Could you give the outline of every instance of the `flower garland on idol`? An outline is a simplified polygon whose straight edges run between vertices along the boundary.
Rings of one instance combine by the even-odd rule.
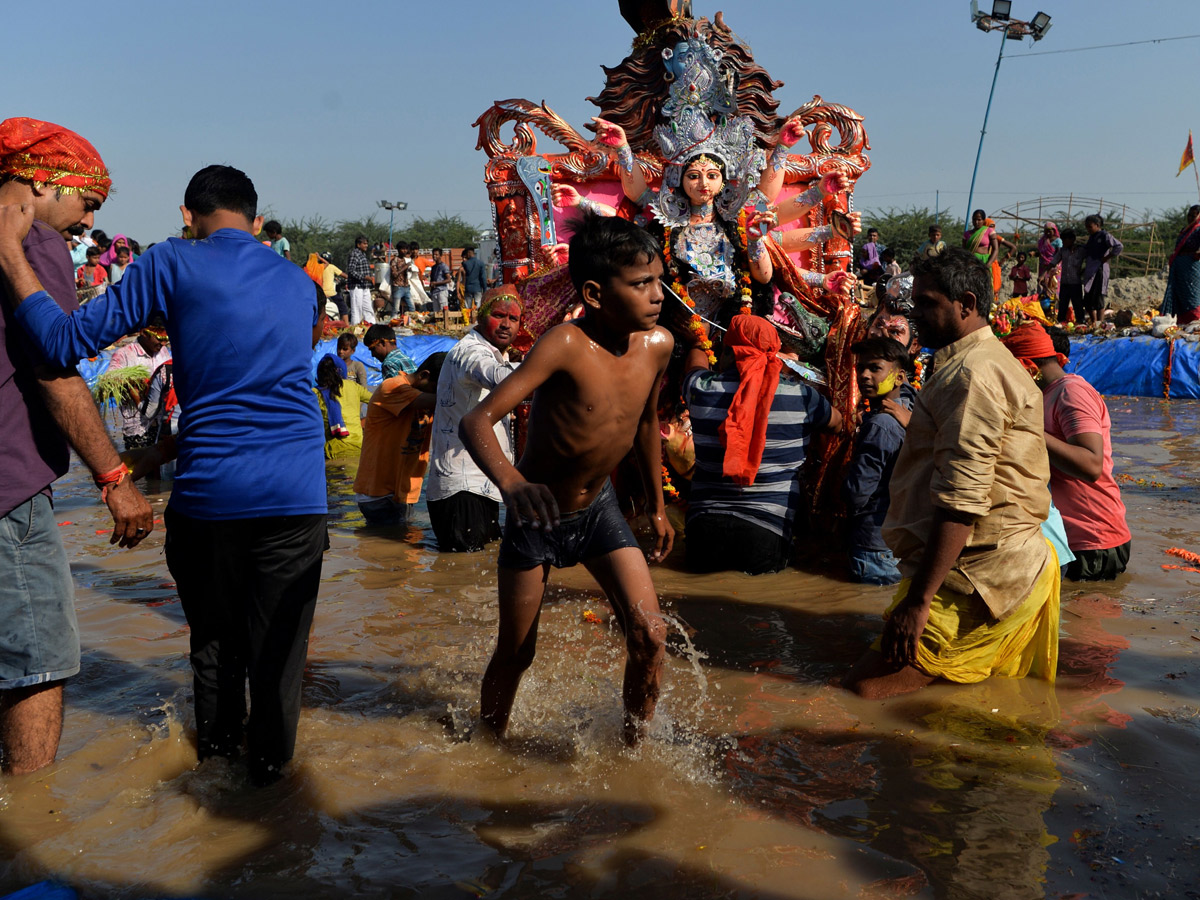
[[[741,271],[739,280],[741,300],[740,314],[747,315],[752,314],[752,295],[751,276],[748,267]],[[749,207],[743,207],[739,212],[736,228],[741,246],[748,251],[749,245],[747,231],[747,226]]]
[[[683,301],[692,313],[689,324],[690,329],[700,338],[699,347],[704,350],[710,365],[716,366],[717,359],[713,351],[713,345],[703,320],[695,311],[695,305],[688,292],[678,275],[678,267],[674,264],[672,256],[672,230],[669,226],[665,228],[665,235],[663,245],[664,258],[672,279],[672,289]]]

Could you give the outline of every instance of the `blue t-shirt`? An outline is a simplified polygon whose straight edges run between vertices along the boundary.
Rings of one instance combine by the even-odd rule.
[[[290,243],[286,237],[281,236],[281,237],[270,244],[272,250],[280,256],[284,256],[285,252],[290,252]]]
[[[311,386],[312,330],[318,319],[317,291],[306,273],[239,229],[221,229],[202,241],[173,238],[152,248],[128,269],[120,283],[69,316],[45,292],[31,295],[15,314],[49,360],[64,366],[95,354],[121,336],[139,330],[157,313],[164,315],[174,360],[174,385],[182,410],[178,440],[178,467],[170,503],[184,515],[210,520],[327,513],[323,424]]]
[[[879,410],[865,414],[856,436],[851,463],[843,484],[843,496],[847,503],[850,522],[849,542],[852,549],[879,552],[889,549],[881,537],[881,528],[889,507],[889,485],[894,466],[905,437],[905,428],[889,413]],[[898,403],[911,410],[917,394],[909,385],[902,385]]]
[[[813,432],[827,424],[831,415],[831,405],[813,388],[782,373],[769,413],[763,457],[753,485],[742,487],[723,475],[724,451],[718,430],[728,414],[730,403],[740,383],[735,369],[719,373],[698,369],[686,374],[683,384],[683,396],[688,406],[693,430],[696,465],[689,498],[688,519],[709,512],[738,516],[789,539],[800,500],[800,472]]]
[[[464,275],[464,285],[466,293],[482,293],[486,288],[486,266],[477,256],[462,261],[461,265]]]

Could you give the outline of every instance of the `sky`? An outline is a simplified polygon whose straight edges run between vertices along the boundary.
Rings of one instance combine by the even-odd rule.
[[[5,46],[4,114],[43,118],[77,130],[96,145],[114,177],[114,192],[96,217],[96,227],[149,243],[178,231],[183,190],[192,173],[211,162],[235,165],[254,179],[262,208],[281,218],[360,219],[375,212],[378,199],[409,203],[395,223],[446,212],[485,228],[492,223],[473,121],[495,101],[517,97],[545,103],[579,130],[598,110],[585,100],[603,88],[602,64],[614,66],[629,52],[634,33],[619,13],[617,0],[446,0],[436,3],[384,0],[178,3],[130,0],[91,27],[56,27]],[[1192,75],[1200,40],[1181,40],[1076,53],[1050,52],[1090,46],[1200,34],[1198,0],[1015,0],[1012,15],[1028,20],[1042,8],[1054,18],[1051,30],[1041,43],[1007,41],[985,140],[974,203],[992,212],[1020,200],[1072,193],[1142,209],[1174,208],[1198,199],[1192,171],[1175,176],[1190,128],[1200,133],[1200,108]],[[1001,36],[979,32],[970,22],[969,0],[723,0],[693,0],[693,14],[712,17],[718,10],[773,77],[786,83],[775,94],[784,113],[820,94],[864,115],[872,167],[857,183],[857,209],[940,207],[962,216]]]

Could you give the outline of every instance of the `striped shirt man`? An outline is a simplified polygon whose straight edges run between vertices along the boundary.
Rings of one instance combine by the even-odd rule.
[[[724,455],[719,430],[740,383],[736,370],[732,368],[721,373],[695,368],[684,377],[683,394],[689,409],[693,431],[696,465],[689,502],[688,520],[710,513],[736,516],[788,540],[800,501],[800,471],[813,433],[829,424],[832,406],[810,385],[782,375],[771,406],[762,461],[753,485],[742,487],[722,475]]]

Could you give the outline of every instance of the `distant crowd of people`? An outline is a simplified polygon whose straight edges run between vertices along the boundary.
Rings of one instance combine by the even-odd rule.
[[[1035,277],[1028,264],[1029,254],[999,233],[992,218],[981,208],[972,213],[971,225],[962,234],[962,246],[988,267],[992,279],[994,299],[998,299],[1003,282],[1002,262],[1014,258],[1009,274],[1012,297],[1036,297],[1047,313],[1058,321],[1093,326],[1098,323],[1106,306],[1112,261],[1123,252],[1123,244],[1105,229],[1103,219],[1098,213],[1085,217],[1086,241],[1078,244],[1076,232],[1069,227],[1061,232],[1054,222],[1046,221],[1036,246],[1038,268]],[[870,227],[856,257],[860,278],[864,285],[885,287],[888,280],[900,274],[903,269],[892,250],[882,243],[878,229]],[[927,239],[916,251],[915,260],[936,257],[947,250],[940,225],[930,225]],[[1200,297],[1193,305],[1181,304],[1183,311],[1200,309]],[[1186,229],[1187,237],[1200,241],[1200,233]],[[1180,324],[1191,320],[1185,316]]]

